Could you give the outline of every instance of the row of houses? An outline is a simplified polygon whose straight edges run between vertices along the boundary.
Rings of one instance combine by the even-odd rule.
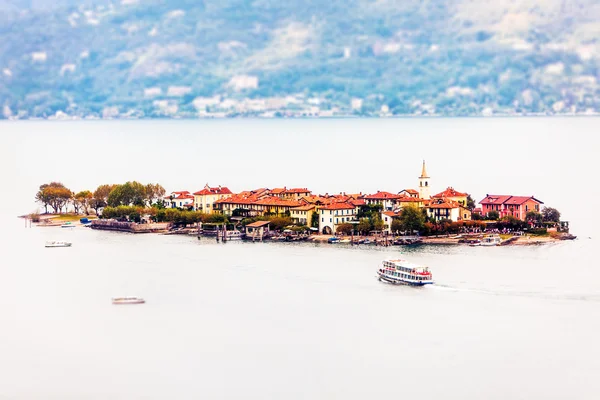
[[[386,231],[390,232],[392,219],[399,217],[403,208],[411,206],[425,210],[430,219],[437,221],[445,220],[460,221],[470,221],[473,213],[487,214],[493,211],[498,212],[500,217],[511,216],[524,220],[528,211],[539,211],[542,202],[532,196],[488,195],[480,202],[481,208],[470,209],[468,202],[468,194],[449,187],[437,194],[430,195],[430,180],[423,161],[422,171],[418,184],[418,189],[404,189],[396,193],[381,191],[371,194],[347,194],[347,193],[316,195],[306,188],[262,188],[234,193],[229,188],[221,186],[211,187],[207,184],[199,191],[192,193],[185,191],[173,192],[164,199],[167,206],[200,211],[206,213],[217,213],[240,219],[259,216],[288,214],[295,223],[311,226],[317,225],[313,218],[318,218],[318,229],[320,233],[329,234],[336,232],[338,225],[346,223],[358,223],[358,213],[363,205],[379,205],[381,209],[381,217],[386,227]]]

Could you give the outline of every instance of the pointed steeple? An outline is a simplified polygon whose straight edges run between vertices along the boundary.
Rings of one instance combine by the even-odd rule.
[[[429,178],[429,176],[427,174],[425,160],[423,160],[422,171],[420,178]]]

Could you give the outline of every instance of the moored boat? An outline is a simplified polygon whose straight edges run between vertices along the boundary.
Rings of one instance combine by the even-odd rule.
[[[119,297],[115,298],[112,298],[112,303],[117,305],[122,304],[140,304],[145,303],[145,300],[141,298],[137,297]]]
[[[417,265],[402,259],[390,259],[382,261],[382,262],[377,272],[379,280],[394,284],[401,284],[413,286],[423,286],[429,284],[433,284],[432,275],[428,267]]]
[[[73,244],[71,242],[61,241],[48,241],[45,243],[45,247],[53,248],[54,247],[69,247]]]
[[[472,244],[475,246],[497,246],[501,244],[502,240],[500,236],[496,234],[490,234],[492,235],[487,235],[482,238],[478,243]]]
[[[60,226],[62,227],[60,228],[73,228],[76,226],[70,222],[66,222]]]

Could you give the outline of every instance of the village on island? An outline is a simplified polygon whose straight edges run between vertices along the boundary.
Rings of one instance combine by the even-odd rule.
[[[449,187],[438,193],[431,193],[431,184],[424,160],[416,188],[403,189],[396,193],[381,191],[370,194],[356,193],[314,194],[307,188],[262,188],[234,193],[226,186],[211,187],[207,183],[199,192],[177,191],[166,194],[162,186],[155,184],[143,185],[135,181],[119,185],[102,185],[94,191],[72,192],[61,183],[54,182],[40,186],[35,199],[45,207],[45,214],[32,214],[29,218],[43,226],[75,227],[78,218],[81,225],[96,229],[141,233],[186,234],[212,238],[224,242],[233,240],[318,241],[338,243],[384,245],[451,244],[485,245],[536,244],[575,238],[569,231],[568,222],[560,220],[560,213],[532,195],[488,195],[478,203],[467,193]],[[48,205],[54,210],[54,214],[48,213]]]

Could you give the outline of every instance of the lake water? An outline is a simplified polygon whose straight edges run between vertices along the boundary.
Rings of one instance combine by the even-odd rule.
[[[529,119],[266,121],[155,121],[52,123],[0,123],[4,143],[0,160],[5,182],[2,194],[2,260],[0,264],[0,398],[15,399],[333,399],[517,399],[597,399],[600,393],[600,346],[596,345],[600,322],[600,282],[594,228],[597,203],[598,131],[600,120],[588,118]],[[324,244],[222,243],[187,236],[133,235],[84,229],[28,228],[14,215],[31,211],[36,187],[49,180],[61,180],[74,191],[127,180],[158,181],[169,190],[199,190],[205,183],[229,185],[234,191],[263,186],[307,186],[315,192],[397,190],[414,186],[423,157],[438,191],[450,186],[472,193],[478,200],[487,193],[534,194],[569,219],[579,240],[543,246],[484,248],[441,246],[366,248]],[[382,258],[399,255],[432,268],[436,285],[420,289],[392,286],[376,281],[375,271]],[[111,296],[142,295],[148,303],[135,306],[112,306]],[[45,240],[72,240],[73,248],[45,249]]]

